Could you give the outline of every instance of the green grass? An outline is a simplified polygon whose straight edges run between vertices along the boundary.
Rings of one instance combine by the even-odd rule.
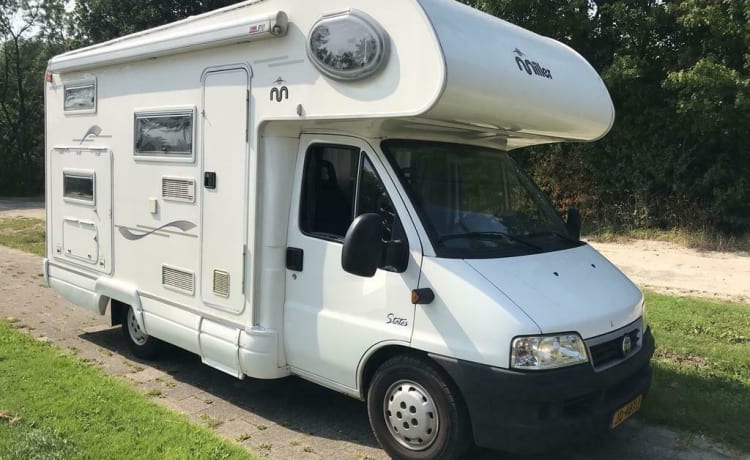
[[[0,321],[0,460],[127,458],[183,459],[187,458],[234,459],[252,459],[250,455],[241,448],[220,439],[208,429],[190,423],[187,418],[150,402],[124,382],[105,375],[98,369],[47,344],[12,329],[7,323]]]
[[[651,240],[668,242],[693,249],[728,252],[734,252],[739,251],[750,252],[750,233],[742,235],[729,235],[707,230],[666,229],[630,228],[632,229],[602,230],[593,230],[584,236],[591,241],[600,242],[626,242],[630,240]]]
[[[45,253],[45,221],[41,219],[31,218],[11,218],[9,219],[0,219],[0,245],[6,246],[35,254],[43,257]]]
[[[640,416],[647,422],[665,425],[708,436],[718,441],[750,453],[750,305],[690,298],[683,298],[647,293],[648,317],[657,342],[657,349],[653,362],[655,372],[653,385]]]

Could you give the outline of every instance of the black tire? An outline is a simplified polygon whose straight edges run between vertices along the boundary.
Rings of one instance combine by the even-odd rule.
[[[442,460],[459,459],[472,447],[472,442],[469,416],[458,390],[436,365],[422,358],[406,355],[394,357],[382,364],[373,377],[367,395],[367,406],[370,423],[376,438],[385,451],[395,459],[413,460],[438,459]]]
[[[157,339],[148,335],[140,327],[135,320],[133,308],[126,304],[122,310],[122,322],[121,327],[129,348],[132,353],[137,357],[143,359],[153,359],[159,354],[163,343]]]

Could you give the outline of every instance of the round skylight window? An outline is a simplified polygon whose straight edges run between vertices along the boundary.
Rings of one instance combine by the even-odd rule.
[[[309,37],[308,48],[308,53],[312,61],[321,72],[334,79],[349,81],[363,79],[372,75],[385,66],[389,52],[389,40],[387,34],[372,18],[361,12],[354,10],[350,10],[345,12],[323,17],[313,27]]]

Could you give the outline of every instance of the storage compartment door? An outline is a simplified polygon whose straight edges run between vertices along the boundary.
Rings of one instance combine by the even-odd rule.
[[[109,149],[70,147],[72,148],[55,148],[51,153],[50,168],[48,172],[52,189],[50,194],[49,213],[48,257],[71,263],[100,272],[110,274],[112,269],[112,155]]]

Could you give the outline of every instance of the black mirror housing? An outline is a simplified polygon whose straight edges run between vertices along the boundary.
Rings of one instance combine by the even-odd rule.
[[[378,269],[382,258],[385,245],[382,238],[383,230],[383,218],[379,214],[369,213],[358,216],[351,224],[346,234],[342,252],[342,268],[347,272],[358,276],[373,277]]]
[[[571,207],[573,208],[569,208],[567,215],[566,227],[570,237],[576,240],[580,240],[581,234],[582,219],[580,213],[577,208]]]

